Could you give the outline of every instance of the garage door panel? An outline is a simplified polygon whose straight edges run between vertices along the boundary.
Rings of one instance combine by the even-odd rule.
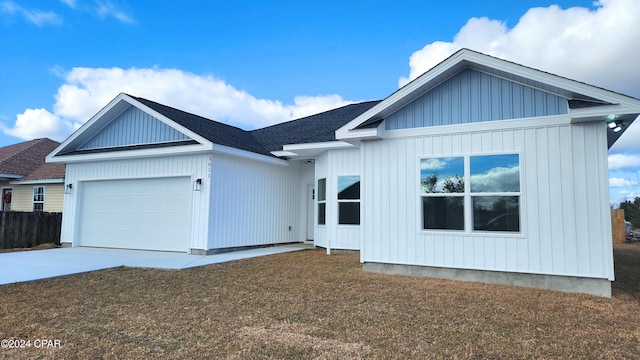
[[[135,179],[86,182],[82,184],[80,203],[81,210],[80,214],[79,245],[84,246],[188,252],[189,246],[189,236],[191,221],[191,182],[189,177],[179,177],[177,178]]]

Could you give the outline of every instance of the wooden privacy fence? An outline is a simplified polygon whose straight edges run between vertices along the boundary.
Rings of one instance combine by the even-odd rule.
[[[45,243],[49,243],[60,244],[60,240],[62,213],[36,212],[23,212],[5,211],[0,213],[0,248],[4,249],[19,248],[26,248]]]
[[[612,233],[612,237],[613,243],[625,243],[625,229],[624,224],[625,216],[624,209],[612,209],[611,211]]]

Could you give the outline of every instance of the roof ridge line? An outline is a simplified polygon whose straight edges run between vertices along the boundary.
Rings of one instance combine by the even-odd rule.
[[[32,148],[38,144],[43,140],[46,138],[37,138],[35,139],[29,140],[26,142],[30,142],[32,141],[33,143],[23,148],[0,160],[0,162],[3,162],[12,158]],[[17,144],[13,144],[16,145],[21,144],[19,143]]]

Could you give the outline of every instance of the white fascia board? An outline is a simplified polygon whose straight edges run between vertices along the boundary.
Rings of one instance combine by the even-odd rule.
[[[16,185],[22,185],[43,184],[58,184],[58,183],[62,184],[65,182],[64,178],[60,179],[47,179],[29,180],[25,180],[13,181],[9,182],[9,184]]]
[[[533,118],[526,118],[510,120],[490,121],[484,122],[448,125],[392,130],[385,130],[384,138],[401,138],[418,137],[434,135],[439,135],[482,132],[498,130],[513,129],[522,129],[548,126],[569,125],[572,119],[567,115],[550,116]]]
[[[239,149],[222,145],[214,144],[212,150],[213,152],[221,154],[229,155],[252,160],[281,166],[289,166],[289,162],[286,160],[276,158]]]
[[[96,161],[114,160],[163,156],[181,155],[207,152],[212,150],[212,147],[201,144],[195,145],[187,145],[183,146],[167,147],[148,149],[127,150],[107,152],[67,155],[51,157],[51,154],[47,158],[47,162],[54,163],[76,163]]]
[[[271,154],[278,157],[288,157],[297,156],[298,154],[293,152],[287,151],[272,151]]]
[[[610,105],[586,108],[574,109],[570,109],[570,115],[572,118],[572,122],[599,121],[605,121],[610,119],[614,119],[640,113],[640,106],[636,107],[619,104],[621,105]]]
[[[0,178],[9,179],[19,179],[25,177],[22,175],[13,174],[5,173],[0,173]]]
[[[313,157],[325,151],[330,150],[352,148],[356,147],[354,144],[342,141],[331,141],[329,142],[308,143],[300,144],[292,144],[284,145],[282,151],[273,151],[272,154],[279,157],[286,157],[290,158],[301,157],[307,158],[308,157]]]
[[[328,150],[335,149],[350,148],[355,146],[351,144],[341,141],[332,141],[328,142],[309,143],[303,144],[294,144],[284,145],[283,148],[284,151],[291,151],[295,152],[297,150]]]
[[[355,129],[341,135],[339,138],[337,133],[335,137],[339,140],[347,141],[352,140],[360,141],[361,140],[366,140],[381,139],[381,130],[379,130],[380,126],[375,128]]]

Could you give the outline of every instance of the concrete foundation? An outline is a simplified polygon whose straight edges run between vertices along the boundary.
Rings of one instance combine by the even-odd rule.
[[[446,279],[511,285],[534,288],[549,289],[565,292],[587,294],[611,298],[611,282],[607,279],[586,278],[566,276],[489,271],[432,267],[426,266],[407,265],[367,262],[362,265],[365,271],[389,274],[419,276]]]

